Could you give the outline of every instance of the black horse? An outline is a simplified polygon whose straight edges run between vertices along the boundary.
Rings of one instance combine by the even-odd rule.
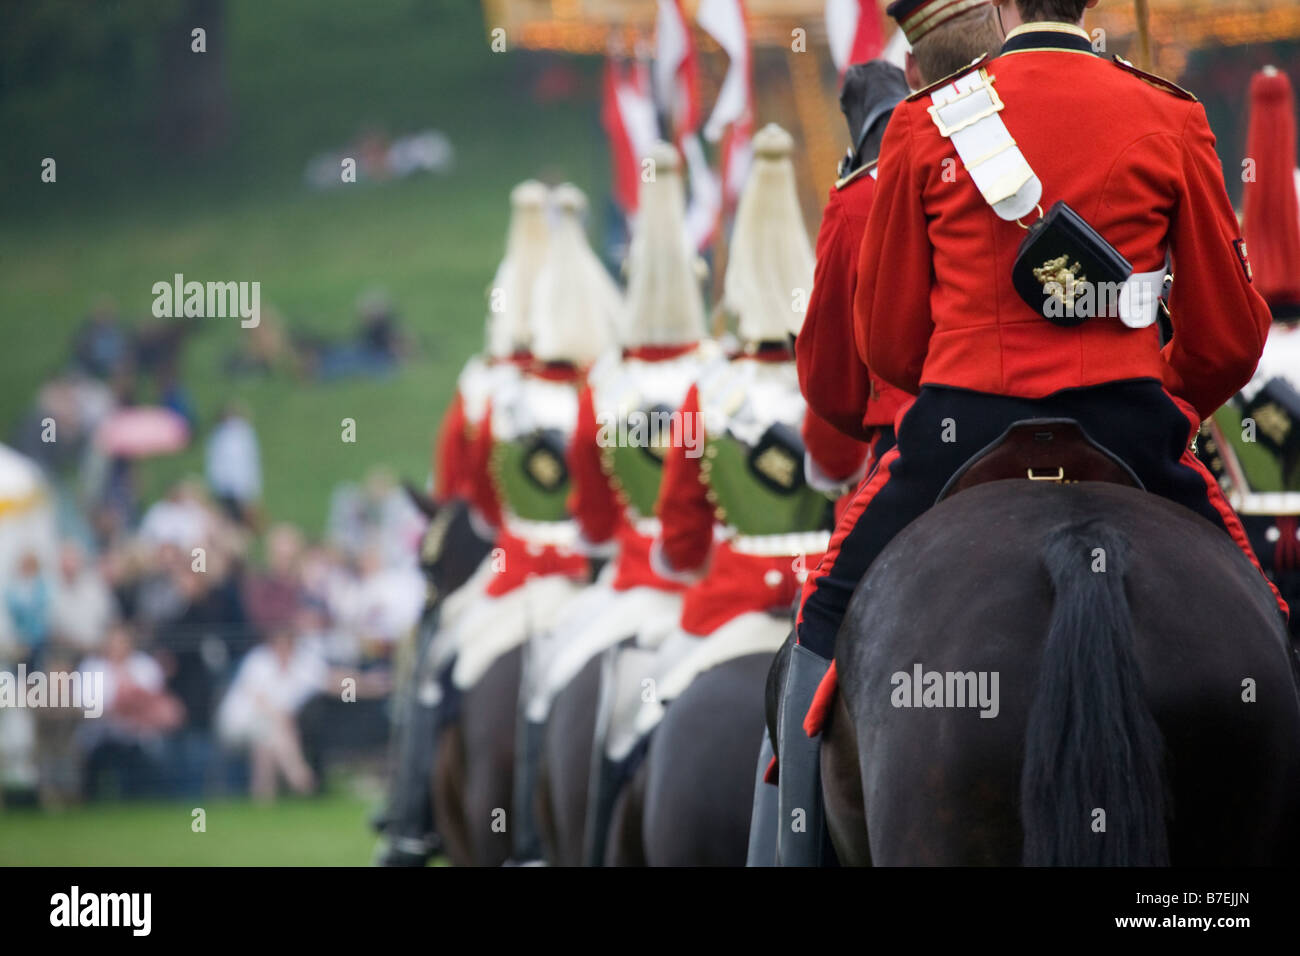
[[[1300,698],[1287,633],[1264,581],[1223,533],[1186,508],[1131,488],[1093,483],[1047,486],[1022,480],[994,482],[954,495],[914,522],[881,553],[857,591],[835,646],[840,689],[821,751],[827,825],[841,863],[888,865],[1255,865],[1295,861],[1300,820]]]
[[[772,661],[772,653],[756,653],[733,658],[700,673],[677,699],[668,702],[662,721],[654,732],[643,769],[623,796],[624,806],[617,807],[606,861],[608,865],[691,866],[744,866],[746,859],[754,785],[754,746],[762,731],[764,716],[763,684]]]

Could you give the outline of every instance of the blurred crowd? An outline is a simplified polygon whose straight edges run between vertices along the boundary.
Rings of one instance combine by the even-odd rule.
[[[57,540],[17,555],[12,572],[0,573],[0,671],[103,673],[103,716],[93,720],[74,709],[0,709],[0,802],[57,804],[86,799],[183,796],[244,790],[268,799],[285,790],[308,794],[320,788],[327,761],[337,754],[382,753],[395,647],[411,632],[425,601],[425,585],[414,556],[424,519],[392,477],[377,469],[360,484],[336,487],[323,534],[312,536],[292,524],[268,522],[261,506],[262,478],[258,434],[248,409],[233,401],[204,429],[178,376],[185,343],[184,323],[122,325],[109,305],[100,304],[77,332],[66,369],[42,387],[11,443],[41,465],[50,486]],[[129,439],[119,447],[103,440],[105,425],[153,392],[148,411],[182,421],[181,446],[204,442],[204,475],[182,479],[154,502],[139,500],[136,471],[141,458],[176,450],[171,432],[136,414]]]

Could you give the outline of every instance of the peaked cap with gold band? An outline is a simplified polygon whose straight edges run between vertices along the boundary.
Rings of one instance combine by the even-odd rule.
[[[913,45],[936,28],[976,8],[989,5],[990,0],[896,0],[886,8],[886,13],[898,23],[909,43]]]

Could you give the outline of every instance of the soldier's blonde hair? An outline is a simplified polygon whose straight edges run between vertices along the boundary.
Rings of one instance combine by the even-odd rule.
[[[653,179],[641,183],[637,212],[627,264],[629,283],[624,345],[664,345],[689,343],[705,337],[705,316],[694,254],[685,229],[685,197],[680,171],[681,163],[677,151],[669,143],[659,142],[653,147],[648,158],[652,161]]]
[[[737,334],[745,342],[780,340],[800,327],[803,317],[802,307],[811,293],[815,259],[800,209],[791,154],[795,144],[789,133],[775,124],[766,125],[753,139],[754,163],[741,197],[733,230],[724,286],[725,307],[738,317]]]

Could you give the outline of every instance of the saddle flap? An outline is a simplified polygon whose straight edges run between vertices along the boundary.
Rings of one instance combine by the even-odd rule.
[[[1089,436],[1076,420],[1067,418],[1025,419],[1012,423],[999,437],[971,457],[950,479],[936,500],[940,501],[965,489],[987,482],[1010,479],[1072,483],[1082,481],[1097,481],[1125,485],[1141,489],[1142,483],[1128,465]]]

